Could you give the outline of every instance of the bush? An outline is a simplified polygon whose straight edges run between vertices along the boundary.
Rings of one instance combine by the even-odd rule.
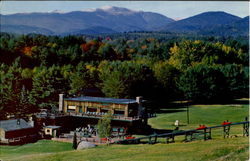
[[[98,128],[98,134],[100,138],[105,138],[110,136],[111,134],[111,115],[110,113],[106,115],[98,121],[97,130]]]

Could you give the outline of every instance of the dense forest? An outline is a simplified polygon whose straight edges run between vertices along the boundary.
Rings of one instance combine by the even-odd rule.
[[[94,95],[109,97],[122,98],[134,98],[141,95],[145,99],[155,101],[167,101],[188,99],[197,102],[222,102],[241,97],[248,97],[249,85],[249,58],[248,37],[203,37],[188,35],[169,35],[169,33],[131,32],[132,33],[92,36],[46,36],[33,34],[27,35],[14,35],[6,33],[1,33],[0,42],[0,116],[3,120],[8,114],[19,115],[36,112],[40,108],[45,108],[53,110],[57,109],[58,103],[58,94],[63,93],[73,96],[89,95],[89,91],[94,91]]]

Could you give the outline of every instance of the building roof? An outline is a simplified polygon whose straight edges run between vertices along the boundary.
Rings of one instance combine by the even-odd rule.
[[[67,98],[64,99],[67,100],[73,101],[88,102],[92,102],[107,103],[125,104],[137,103],[136,102],[136,100],[134,99],[123,99],[111,98],[101,97],[97,97],[83,96],[83,97]]]
[[[0,128],[4,129],[6,131],[13,131],[23,129],[29,128],[33,128],[29,123],[22,119],[20,119],[20,123],[18,126],[17,121],[19,120],[15,119],[11,119],[13,120],[4,120],[0,121]]]
[[[58,129],[62,126],[45,126],[45,128]]]

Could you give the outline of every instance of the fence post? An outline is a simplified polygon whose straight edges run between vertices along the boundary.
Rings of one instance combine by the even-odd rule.
[[[227,136],[227,139],[229,137],[230,125],[225,126],[223,127],[224,135],[224,140]]]
[[[169,137],[167,135],[166,140],[167,145],[169,142]]]
[[[190,141],[193,141],[194,137],[193,139],[193,132],[190,132]]]
[[[175,137],[172,133],[172,142],[174,143],[175,142],[174,137]]]
[[[151,137],[150,135],[149,140],[149,144],[152,144]]]
[[[155,139],[154,143],[158,142],[157,141],[157,135],[155,135]]]
[[[170,143],[174,143],[175,142],[174,139],[174,135],[172,134],[171,136],[167,136],[166,139],[167,144]],[[171,139],[171,140],[170,141],[170,139]]]
[[[188,139],[188,135],[186,131],[185,133],[185,140],[187,143]]]
[[[243,124],[243,136],[247,136],[248,138],[249,134],[249,124],[248,117],[245,118],[246,123]]]
[[[204,130],[204,141],[208,140],[205,138],[207,138],[206,135],[206,127]]]
[[[189,131],[190,132],[186,132],[185,135],[185,142],[190,142],[194,139],[193,136],[193,132]]]
[[[211,127],[209,130],[209,134],[208,139],[212,139],[211,132]]]

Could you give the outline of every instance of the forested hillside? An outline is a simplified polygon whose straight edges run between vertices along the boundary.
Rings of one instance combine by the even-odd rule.
[[[242,37],[233,38],[213,37],[168,37],[168,33],[127,33],[107,36],[103,35],[98,37],[76,36],[68,36],[62,37],[54,36],[32,35],[12,35],[1,32],[0,43],[0,108],[1,119],[5,118],[7,114],[21,115],[34,112],[41,108],[45,108],[53,110],[57,109],[58,103],[58,94],[62,93],[74,95],[84,95],[89,90],[99,91],[99,95],[108,97],[125,98],[134,98],[137,96],[142,96],[146,99],[156,101],[160,100],[165,101],[189,99],[198,102],[221,102],[240,97],[248,97],[249,85],[249,69],[248,38]]]

